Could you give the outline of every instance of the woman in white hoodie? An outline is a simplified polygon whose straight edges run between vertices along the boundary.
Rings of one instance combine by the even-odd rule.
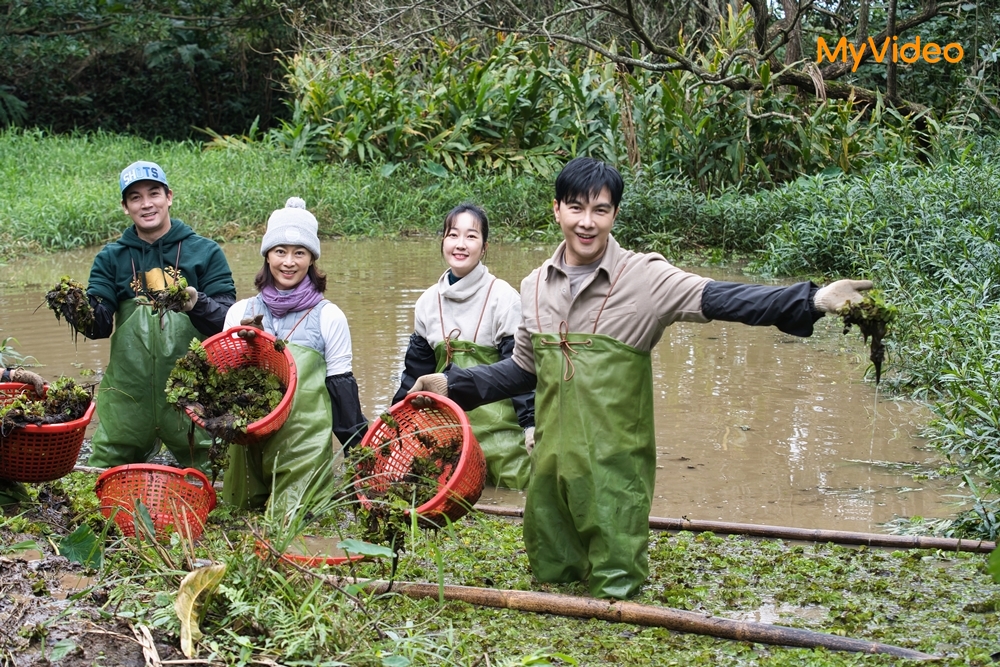
[[[512,355],[516,330],[521,320],[520,295],[510,284],[492,275],[483,263],[487,251],[489,226],[486,214],[480,207],[470,204],[461,204],[448,213],[443,224],[442,254],[450,268],[419,297],[415,306],[414,331],[409,340],[400,386],[393,400],[393,404],[403,399],[418,377],[443,370],[450,364],[463,368],[509,359]],[[528,453],[533,445],[534,423],[534,392],[482,406],[467,414],[486,458],[489,484],[514,489],[524,489],[530,475]]]

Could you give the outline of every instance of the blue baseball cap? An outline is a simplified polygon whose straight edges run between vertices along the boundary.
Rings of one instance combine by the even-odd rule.
[[[169,188],[165,173],[161,167],[155,163],[147,161],[137,161],[125,168],[121,173],[119,178],[121,193],[124,194],[125,190],[133,183],[146,180],[158,182]]]

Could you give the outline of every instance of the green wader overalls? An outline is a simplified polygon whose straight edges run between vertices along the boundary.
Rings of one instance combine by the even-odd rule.
[[[532,475],[527,494],[522,533],[533,574],[539,581],[558,583],[589,579],[589,591],[596,597],[625,599],[636,593],[648,575],[648,517],[654,488],[656,459],[651,356],[606,335],[568,333],[564,321],[558,334],[542,333],[532,334],[537,379],[536,394],[536,445],[531,455]]]
[[[90,465],[105,468],[132,463],[143,463],[158,452],[161,440],[182,467],[195,467],[208,472],[208,454],[211,438],[203,429],[195,428],[193,457],[188,437],[192,422],[187,415],[166,403],[165,388],[169,374],[178,358],[187,352],[193,338],[204,339],[185,314],[175,312],[153,313],[149,306],[137,304],[134,298],[119,303],[116,313],[116,324],[110,340],[111,351],[109,364],[100,385],[97,401],[98,426],[92,440],[93,452],[88,461]]]
[[[266,440],[250,445],[230,445],[228,466],[224,474],[223,500],[242,508],[261,508],[270,499],[270,510],[276,517],[294,510],[300,505],[328,500],[334,494],[332,407],[325,384],[326,360],[317,350],[294,343],[288,343],[286,348],[291,351],[296,364],[297,385],[289,415],[282,427]]]
[[[483,451],[487,466],[487,483],[496,486],[519,490],[527,486],[530,476],[530,462],[525,446],[524,433],[518,422],[517,414],[509,398],[481,406],[467,413],[473,432]],[[436,372],[441,372],[451,362],[462,369],[500,361],[498,349],[459,339],[461,331],[455,328],[449,333],[445,333],[442,297],[438,292],[439,318],[441,324],[443,341],[435,346]],[[475,342],[484,315],[489,305],[489,296],[496,281],[496,277],[490,283],[481,313],[471,340]]]
[[[525,446],[523,429],[519,425],[513,405],[508,398],[470,410],[467,414],[475,436],[483,451],[487,465],[487,484],[519,490],[526,487],[530,477],[530,462]],[[462,369],[499,361],[499,351],[495,348],[447,338],[434,347],[437,361],[436,372],[441,372],[447,365],[450,351],[451,362]]]

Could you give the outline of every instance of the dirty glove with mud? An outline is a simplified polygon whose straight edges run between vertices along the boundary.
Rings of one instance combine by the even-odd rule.
[[[524,429],[524,435],[525,445],[526,451],[530,454],[534,448],[535,442],[535,427],[532,426]]]
[[[252,318],[245,318],[240,321],[240,326],[248,326],[263,330],[263,326],[262,324],[264,316],[263,314],[258,314]]]
[[[446,376],[442,373],[436,373],[418,377],[408,393],[423,392],[431,393],[447,397],[448,393],[448,385]],[[411,401],[411,405],[417,408],[428,408],[432,403],[431,399],[424,397],[414,397]]]
[[[43,396],[45,385],[45,380],[39,375],[33,372],[20,368],[3,371],[3,376],[8,377],[11,382],[18,382],[33,385],[35,391],[39,396]]]
[[[818,290],[813,298],[814,308],[818,311],[826,313],[837,313],[849,303],[860,303],[864,297],[860,292],[870,290],[874,284],[868,280],[860,280],[842,279],[834,282]]]

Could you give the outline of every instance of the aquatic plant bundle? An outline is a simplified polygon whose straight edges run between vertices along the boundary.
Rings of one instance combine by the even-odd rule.
[[[363,487],[366,501],[358,504],[355,514],[364,531],[364,539],[373,543],[390,545],[396,552],[403,549],[406,535],[411,526],[410,512],[428,502],[436,496],[445,480],[440,479],[443,473],[455,470],[461,457],[463,443],[461,437],[456,436],[446,440],[435,438],[425,432],[417,431],[412,435],[426,447],[426,454],[414,456],[406,474],[381,485],[377,477],[385,476],[376,472],[379,456],[393,456],[392,440],[384,441],[378,448],[357,447],[349,454],[347,464],[355,473],[356,484]],[[391,427],[398,429],[391,415],[384,413],[379,418]]]
[[[71,378],[63,376],[49,385],[44,398],[29,399],[28,394],[34,395],[33,391],[22,394],[16,397],[9,403],[0,407],[0,432],[9,433],[13,428],[34,425],[60,424],[79,419],[85,414],[92,400],[91,393],[79,385]]]
[[[62,276],[58,284],[46,293],[46,305],[53,311],[58,321],[64,317],[71,326],[72,338],[75,343],[78,330],[88,331],[94,324],[94,314],[83,285],[68,276]]]
[[[175,267],[167,267],[164,271],[165,277],[170,279],[171,283],[167,285],[162,289],[150,289],[137,277],[132,281],[131,286],[136,295],[146,297],[151,305],[153,313],[162,312],[181,312],[191,298],[186,289],[188,285],[187,281]]]
[[[189,352],[178,359],[168,378],[166,388],[167,402],[180,410],[189,409],[205,421],[205,429],[216,438],[225,442],[232,442],[235,433],[246,433],[248,426],[270,414],[282,400],[286,389],[278,377],[269,371],[254,365],[222,371],[208,361],[206,352],[200,341],[194,339],[191,344]]]
[[[898,317],[898,309],[884,302],[879,294],[868,292],[860,303],[854,303],[850,302],[836,313],[842,317],[844,326],[843,333],[847,335],[852,325],[857,325],[865,342],[871,337],[870,352],[870,359],[874,365],[877,385],[880,381],[882,364],[885,356],[885,348],[882,341],[887,336],[889,327]]]

